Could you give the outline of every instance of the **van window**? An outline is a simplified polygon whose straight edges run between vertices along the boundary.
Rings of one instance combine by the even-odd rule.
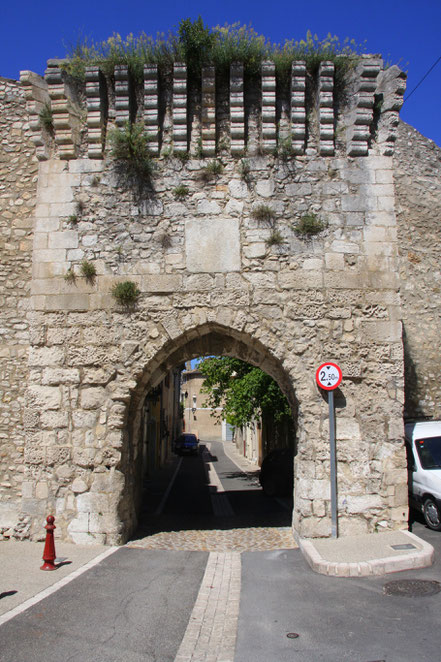
[[[431,437],[426,439],[417,439],[415,443],[421,464],[424,469],[441,469],[441,437]]]

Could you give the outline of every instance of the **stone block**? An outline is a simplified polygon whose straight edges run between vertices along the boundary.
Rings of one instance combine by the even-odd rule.
[[[31,291],[32,295],[36,295],[57,294],[61,291],[62,286],[64,286],[64,282],[59,279],[55,278],[49,278],[45,279],[33,278],[31,285]]]
[[[322,270],[323,266],[323,263],[321,258],[308,258],[303,261],[302,268],[304,270],[309,270],[318,271]]]
[[[95,386],[97,387],[83,388],[80,393],[80,398],[81,406],[86,410],[92,409],[96,409],[102,406],[105,402],[107,394],[105,389],[101,387]]]
[[[40,415],[40,419],[41,427],[49,430],[59,428],[66,428],[68,425],[68,413],[63,411],[55,411],[42,411]]]
[[[45,203],[49,204],[54,203],[68,203],[73,201],[73,191],[71,186],[60,183],[59,186],[57,181],[57,185],[53,185],[46,187],[39,187],[37,197],[38,203]]]
[[[49,491],[48,484],[46,481],[40,481],[36,483],[35,496],[38,499],[47,499],[49,495]]]
[[[340,271],[345,269],[345,262],[343,253],[325,253],[325,264],[327,269],[332,270],[336,270]]]
[[[79,512],[75,518],[71,520],[67,528],[69,534],[78,533],[82,532],[86,533],[88,532],[89,516],[89,512]]]
[[[232,216],[241,215],[243,211],[244,206],[243,202],[238,200],[230,199],[227,204],[225,209],[226,213]]]
[[[58,387],[46,386],[35,386],[31,385],[28,389],[28,394],[30,402],[32,406],[46,410],[58,410],[61,404],[61,392]]]
[[[64,361],[64,349],[51,347],[31,347],[29,353],[29,366],[36,367],[40,366],[43,367],[61,365]]]
[[[77,311],[88,310],[90,306],[89,303],[89,295],[80,293],[73,292],[69,294],[49,295],[44,297],[43,309],[50,311],[58,311],[62,310],[73,311]]]
[[[197,205],[197,213],[203,215],[217,215],[221,213],[221,208],[217,202],[205,199],[199,201]]]
[[[17,505],[14,503],[0,502],[0,528],[12,527],[16,526],[19,520],[19,514]]]
[[[371,494],[369,495],[362,495],[358,496],[346,495],[346,506],[347,512],[352,514],[359,513],[365,513],[370,511],[370,510],[382,508],[384,505],[381,496],[376,494]]]
[[[240,238],[239,225],[237,219],[215,219],[194,219],[186,221],[185,228],[186,256],[187,269],[194,273],[222,273],[240,270]]]
[[[263,242],[257,242],[249,245],[244,248],[244,255],[249,259],[264,258],[267,252],[267,245]]]
[[[345,418],[341,416],[338,416],[337,421],[337,431],[336,435],[337,439],[344,439],[354,441],[361,441],[360,427],[359,423],[355,420],[351,418]],[[343,366],[343,372],[344,370],[344,364]]]
[[[48,247],[50,249],[58,249],[62,248],[67,249],[76,249],[78,246],[78,232],[75,230],[66,231],[60,232],[51,232],[49,236]]]
[[[244,199],[248,197],[249,193],[248,187],[246,183],[242,181],[238,180],[231,180],[228,185],[229,194],[231,198],[238,199]]]
[[[88,486],[86,482],[82,479],[81,478],[77,478],[73,481],[72,486],[72,491],[76,494],[80,494],[85,492],[88,490]]]
[[[182,286],[182,277],[178,275],[173,275],[160,274],[156,275],[145,275],[140,278],[140,289],[144,292],[166,293],[179,291]]]
[[[66,251],[63,249],[35,249],[33,255],[34,262],[66,262]]]
[[[371,196],[365,195],[343,195],[341,199],[342,211],[345,212],[357,212],[372,211],[378,209],[377,204],[376,198]]]
[[[322,288],[323,286],[323,273],[305,270],[296,270],[298,271],[281,272],[277,275],[279,286],[283,289],[294,289],[298,290]],[[341,280],[341,274],[337,277]]]
[[[269,198],[273,196],[275,187],[274,181],[270,180],[258,180],[255,186],[255,190],[258,195],[265,198]]]

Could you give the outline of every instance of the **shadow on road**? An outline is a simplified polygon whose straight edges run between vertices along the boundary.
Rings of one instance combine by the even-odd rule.
[[[180,458],[172,458],[168,465],[144,482],[143,501],[138,528],[131,540],[135,540],[161,532],[196,530],[223,530],[260,527],[291,527],[293,499],[277,499],[265,496],[258,482],[258,471],[253,471],[245,473],[238,469],[229,461],[210,454],[201,446],[201,453],[197,456],[183,457],[178,473],[176,473]],[[204,450],[206,460],[214,463],[224,491],[218,492],[215,486],[209,484],[202,454]],[[215,516],[213,512],[213,503],[215,499],[228,501],[229,514]],[[174,475],[175,480],[160,514],[156,514]]]

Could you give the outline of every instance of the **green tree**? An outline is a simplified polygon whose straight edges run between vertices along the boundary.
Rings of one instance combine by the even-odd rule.
[[[219,417],[225,417],[228,423],[237,427],[242,426],[260,417],[270,415],[277,424],[291,417],[291,412],[289,404],[276,382],[267,374],[258,368],[233,357],[211,357],[200,362],[198,367],[205,378],[202,391],[208,395],[207,404],[213,409],[223,407],[223,412]]]

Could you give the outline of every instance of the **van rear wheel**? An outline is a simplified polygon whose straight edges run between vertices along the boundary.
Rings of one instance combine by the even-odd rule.
[[[429,498],[425,500],[423,508],[423,513],[425,521],[428,527],[436,531],[441,531],[441,512],[439,508],[433,499]]]

